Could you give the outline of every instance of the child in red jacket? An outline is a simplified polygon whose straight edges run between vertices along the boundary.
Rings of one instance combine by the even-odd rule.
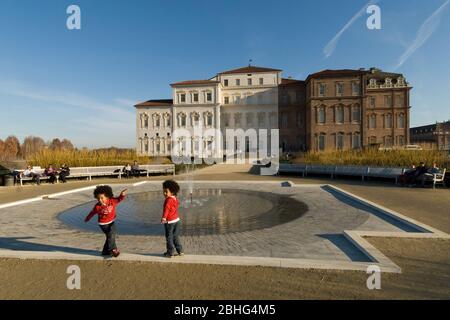
[[[99,226],[106,236],[106,240],[101,255],[118,257],[120,253],[116,245],[115,239],[116,235],[115,218],[116,220],[116,207],[125,197],[127,193],[127,189],[123,190],[117,198],[113,197],[113,192],[110,186],[102,185],[104,186],[98,186],[94,191],[94,197],[99,201],[85,219],[87,223],[94,215],[98,215],[98,222]]]
[[[178,183],[172,180],[168,180],[163,183],[163,191],[165,198],[164,206],[163,211],[163,215],[161,219],[161,223],[164,224],[166,240],[167,250],[164,254],[165,257],[172,258],[174,255],[174,247],[180,257],[184,255],[182,247],[179,237],[181,229],[181,224],[178,212],[179,203],[176,197],[180,189]]]

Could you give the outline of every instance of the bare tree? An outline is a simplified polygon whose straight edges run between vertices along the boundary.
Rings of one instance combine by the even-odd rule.
[[[5,144],[3,140],[1,138],[0,141],[0,161],[4,161],[5,155]]]
[[[32,155],[41,151],[45,148],[45,143],[43,139],[39,137],[27,136],[24,140],[22,144],[22,155],[25,159]]]
[[[67,139],[63,139],[61,142],[61,146],[63,150],[74,150],[74,147],[71,141]]]
[[[49,149],[54,150],[61,150],[62,148],[62,144],[60,140],[61,139],[56,138],[52,140],[49,146]]]
[[[16,136],[8,136],[4,142],[4,146],[5,152],[4,152],[6,160],[13,160],[17,159],[20,154],[20,143]]]

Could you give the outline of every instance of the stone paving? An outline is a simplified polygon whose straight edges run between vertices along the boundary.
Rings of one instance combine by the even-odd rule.
[[[341,234],[345,230],[384,231],[415,231],[397,221],[388,219],[369,207],[362,205],[323,186],[313,185],[286,187],[280,183],[248,182],[195,182],[195,188],[212,188],[252,190],[290,196],[308,205],[308,211],[296,220],[269,228],[245,232],[214,235],[181,236],[186,253],[198,255],[265,257],[342,261],[369,262],[368,258]],[[104,235],[100,232],[88,232],[69,227],[56,218],[63,211],[92,201],[92,190],[80,192],[0,210],[0,250],[16,250],[58,252],[98,255],[104,241]],[[118,225],[119,233],[117,243],[123,252],[150,255],[159,255],[165,251],[165,242],[162,225],[160,236],[142,236],[120,235],[120,225]],[[141,186],[130,188],[129,194],[160,190],[161,182],[149,182]],[[114,185],[114,191],[118,192],[128,185]],[[187,187],[186,183],[181,182],[181,188]]]

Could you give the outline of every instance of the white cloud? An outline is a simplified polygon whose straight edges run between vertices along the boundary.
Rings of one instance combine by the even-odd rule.
[[[399,59],[398,63],[395,68],[396,70],[400,67],[414,54],[416,50],[423,46],[436,30],[439,27],[441,15],[445,8],[450,4],[450,0],[446,0],[444,4],[439,7],[433,14],[428,17],[421,26],[416,35],[415,39],[402,55]]]
[[[336,48],[339,41],[342,36],[359,18],[365,14],[368,6],[378,3],[378,2],[382,0],[371,0],[352,17],[345,25],[327,44],[324,48],[324,54],[326,58],[330,57],[333,53]]]

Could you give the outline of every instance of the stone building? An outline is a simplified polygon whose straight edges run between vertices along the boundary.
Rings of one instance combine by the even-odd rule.
[[[195,125],[201,123],[204,129],[220,128],[224,133],[226,129],[267,129],[270,135],[270,129],[279,129],[279,146],[284,151],[300,151],[311,150],[320,151],[357,149],[367,147],[386,147],[403,146],[409,143],[409,92],[411,88],[402,74],[384,72],[376,68],[355,70],[326,70],[309,75],[305,81],[282,78],[282,71],[278,69],[250,66],[221,72],[208,80],[191,80],[172,83],[172,100],[150,100],[136,105],[137,150],[139,154],[152,155],[170,155],[174,129],[184,129],[192,135],[190,142],[177,138],[181,145],[190,146],[190,150],[197,150],[201,144],[203,150],[211,150],[213,146],[220,153],[224,146],[220,138],[216,136],[195,136]],[[249,144],[241,145],[237,140],[234,146],[235,150],[249,151]]]
[[[411,143],[416,145],[420,145],[423,149],[430,150],[450,150],[450,121],[446,121],[430,125],[415,127],[410,129]]]

